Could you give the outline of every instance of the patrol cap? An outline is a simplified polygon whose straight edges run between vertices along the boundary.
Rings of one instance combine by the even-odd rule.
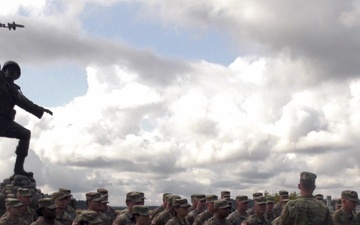
[[[204,194],[197,194],[195,197],[196,200],[199,201],[206,201],[206,195]]]
[[[269,196],[267,197],[266,198],[266,204],[274,204],[275,202],[274,198],[270,196]]]
[[[132,213],[135,214],[139,214],[141,216],[149,216],[150,214],[148,207],[141,205],[134,205],[132,208]]]
[[[256,192],[252,194],[253,196],[253,198],[257,198],[258,197],[263,196],[263,193],[259,192]]]
[[[143,200],[139,194],[140,193],[135,192],[131,193],[128,197],[128,201],[130,201],[134,203],[139,203],[143,202]]]
[[[169,199],[171,205],[174,205],[175,201],[175,200],[180,199],[182,198],[178,195],[172,195]]]
[[[191,194],[190,196],[191,200],[192,200],[199,194]]]
[[[146,199],[145,196],[144,192],[137,192],[142,200]]]
[[[16,196],[12,193],[10,193],[6,195],[6,198],[16,198]]]
[[[262,204],[266,204],[266,197],[262,196],[261,196],[254,198],[254,200],[255,204],[262,205]]]
[[[16,208],[25,205],[18,200],[19,199],[13,198],[6,198],[5,200],[5,204],[8,209],[8,207],[12,207]]]
[[[337,198],[336,200],[335,198],[335,204],[338,205],[342,205],[342,201],[341,198]]]
[[[97,191],[99,193],[104,197],[108,197],[108,190],[104,188],[98,188]]]
[[[317,177],[314,173],[304,171],[300,173],[300,183],[304,185],[315,185],[315,181]]]
[[[29,197],[33,195],[32,194],[30,190],[31,189],[25,188],[21,188],[17,189],[17,194],[22,195],[20,196],[25,196]]]
[[[344,190],[343,192],[342,190],[341,197],[343,199],[345,199],[355,202],[359,201],[358,195],[356,191],[348,190]]]
[[[64,192],[55,192],[50,195],[51,197],[54,201],[57,200],[61,200],[68,197]]]
[[[102,223],[103,221],[99,218],[98,213],[92,210],[86,210],[82,211],[80,215],[79,220],[85,221],[91,224],[93,224]]]
[[[59,192],[63,192],[64,193],[69,197],[71,197],[72,196],[71,191],[70,189],[63,188],[59,188]]]
[[[288,196],[289,194],[289,192],[285,190],[280,190],[279,192],[279,196]]]
[[[54,209],[56,208],[56,204],[55,206],[54,201],[52,198],[42,198],[38,200],[38,204],[39,208],[43,208]]]
[[[172,193],[163,193],[163,199],[165,199],[170,195],[172,195]]]
[[[213,202],[217,200],[218,200],[218,196],[216,195],[206,195],[206,201],[209,203]]]
[[[216,209],[223,208],[227,208],[231,207],[231,206],[227,200],[225,199],[219,199],[215,201],[214,202],[214,208]]]
[[[281,202],[288,202],[289,200],[289,196],[283,196],[281,200]]]
[[[322,194],[317,194],[313,197],[317,200],[323,200],[324,198]]]
[[[131,191],[127,193],[126,196],[126,200],[130,200],[130,196],[136,194],[136,191]]]
[[[190,203],[189,205],[187,199],[175,199],[173,206],[178,207],[185,207],[183,208],[187,207],[191,207]]]
[[[247,203],[249,202],[248,196],[243,195],[239,195],[237,196],[236,197],[236,202]]]
[[[103,199],[103,198],[100,193],[96,192],[89,192],[87,193],[86,194],[86,200],[89,201],[102,201]]]
[[[230,191],[221,191],[221,197],[226,197],[230,198]]]

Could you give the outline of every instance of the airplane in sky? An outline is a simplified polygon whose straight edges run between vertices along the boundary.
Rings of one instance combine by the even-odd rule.
[[[11,23],[7,23],[7,26],[6,24],[0,23],[0,27],[7,28],[10,30],[12,30],[10,29],[16,30],[17,26],[19,28],[24,28],[25,26],[20,24],[16,24],[15,22]]]

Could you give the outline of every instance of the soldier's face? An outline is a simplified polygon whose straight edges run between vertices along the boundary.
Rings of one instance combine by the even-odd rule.
[[[272,203],[268,203],[266,206],[266,211],[268,212],[272,212],[273,210],[274,204]]]
[[[30,196],[24,196],[20,195],[18,198],[20,202],[24,204],[26,206],[30,205],[32,197]]]
[[[242,210],[246,211],[248,208],[248,202],[240,202],[239,201],[238,206],[240,209],[241,210]]]
[[[228,208],[220,208],[218,209],[218,213],[219,217],[224,218],[226,218],[230,213],[230,207],[226,207]]]
[[[65,209],[67,206],[67,199],[65,198],[57,200],[56,199],[55,203],[58,208]]]

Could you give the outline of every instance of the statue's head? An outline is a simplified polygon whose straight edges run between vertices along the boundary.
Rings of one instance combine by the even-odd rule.
[[[14,61],[8,61],[6,62],[5,62],[2,68],[2,70],[7,78],[9,78],[13,80],[17,80],[20,77],[21,73],[21,69],[19,65]]]

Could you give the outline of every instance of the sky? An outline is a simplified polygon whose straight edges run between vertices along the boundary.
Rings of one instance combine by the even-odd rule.
[[[360,185],[359,151],[360,119],[360,3],[353,1],[314,0],[311,5],[304,1],[214,0],[183,1],[165,0],[55,0],[11,1],[0,0],[0,23],[16,22],[25,26],[14,31],[2,28],[0,32],[1,49],[0,64],[12,59],[20,64],[22,71],[20,79],[16,81],[30,100],[53,111],[53,116],[45,114],[41,120],[19,108],[15,121],[32,131],[30,150],[24,169],[34,172],[38,187],[45,193],[52,193],[62,186],[71,189],[76,199],[85,199],[85,193],[103,186],[109,190],[111,206],[124,205],[126,192],[143,191],[148,205],[160,205],[163,192],[171,192],[187,198],[193,193],[218,194],[223,190],[230,190],[233,198],[237,195],[249,195],[258,191],[276,192],[280,190],[297,191],[300,171],[310,171],[318,175],[316,193],[338,197],[344,189],[356,190]],[[6,178],[12,174],[15,157],[16,140],[1,138],[0,176]]]

